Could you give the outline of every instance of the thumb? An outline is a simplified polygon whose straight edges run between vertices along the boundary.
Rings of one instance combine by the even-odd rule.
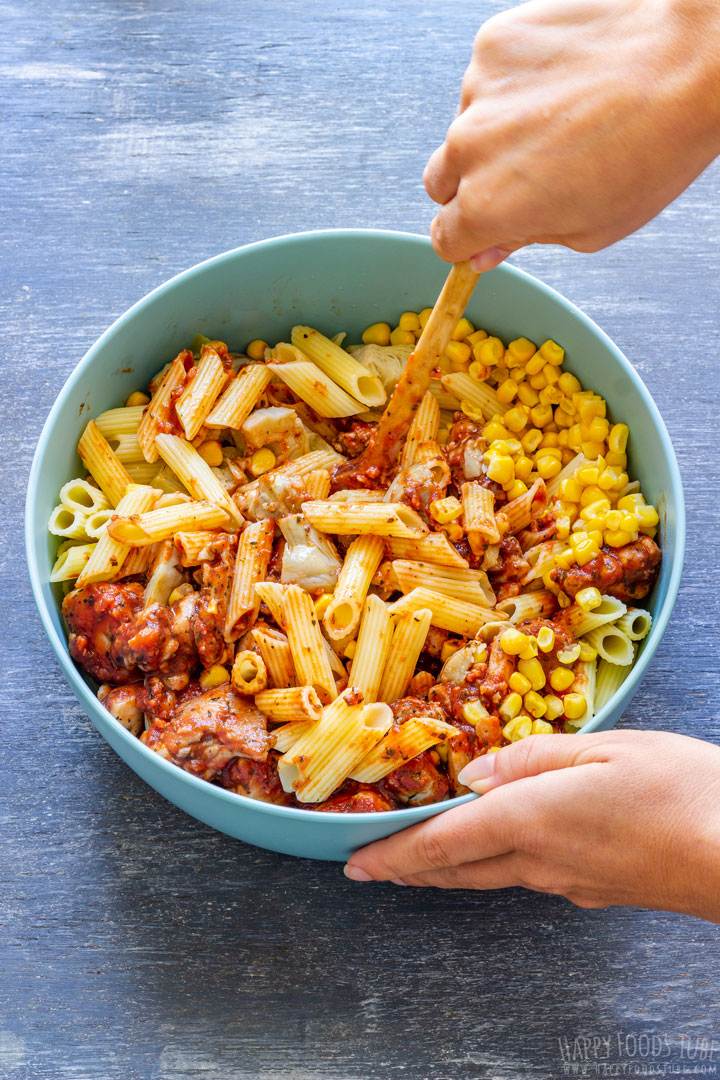
[[[603,732],[594,734],[532,735],[508,745],[493,753],[488,753],[470,762],[458,775],[458,782],[468,787],[477,794],[483,794],[492,789],[519,779],[582,764],[607,760],[610,748],[608,744],[616,740],[613,732]]]

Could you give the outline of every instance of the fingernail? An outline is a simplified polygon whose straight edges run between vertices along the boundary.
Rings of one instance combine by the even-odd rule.
[[[474,793],[484,794],[491,784],[497,755],[493,753],[476,758],[461,770],[457,778],[459,783],[470,788]]]
[[[405,882],[401,879],[390,879],[392,883],[393,883],[400,886],[406,886],[407,883]]]
[[[367,872],[356,866],[348,864],[345,864],[343,871],[345,876],[351,880],[361,882],[365,882],[373,880],[371,876]]]
[[[508,257],[509,252],[496,247],[492,247],[471,257],[470,262],[471,269],[477,273],[489,271],[498,265]]]

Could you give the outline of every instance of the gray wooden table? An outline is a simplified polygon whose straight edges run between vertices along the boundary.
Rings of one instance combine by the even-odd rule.
[[[0,1076],[20,1080],[272,1080],[527,1079],[617,1075],[720,1075],[719,929],[698,920],[631,909],[580,911],[561,899],[515,891],[482,894],[434,892],[350,884],[336,865],[295,860],[242,845],[195,822],[156,796],[115,757],[82,714],[55,665],[31,600],[22,555],[22,507],[31,453],[51,403],[76,362],[104,328],[141,295],[179,270],[220,251],[273,234],[334,226],[368,226],[425,231],[433,213],[421,183],[422,166],[451,118],[476,27],[502,3],[297,0],[9,0],[1,9],[3,262],[0,304],[5,361],[2,382],[2,724],[2,913],[0,1001]],[[659,404],[680,456],[689,513],[689,551],[676,614],[624,725],[681,731],[718,741],[718,422],[720,220],[717,164],[656,221],[612,250],[590,257],[553,249],[525,251],[513,260],[568,295],[603,326],[631,358]]]

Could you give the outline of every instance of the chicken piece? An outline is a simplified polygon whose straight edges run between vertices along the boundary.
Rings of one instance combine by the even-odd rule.
[[[245,757],[240,757],[233,760],[224,768],[220,780],[222,786],[237,793],[260,801],[287,806],[298,806],[294,794],[285,792],[280,782],[277,771],[278,754],[272,751],[265,762],[252,760]]]
[[[499,705],[507,693],[509,678],[514,673],[516,657],[506,655],[500,646],[500,633],[493,640],[490,646],[486,676],[480,684],[480,693],[489,701]]]
[[[178,694],[166,686],[159,676],[147,676],[136,692],[136,698],[138,705],[152,722],[158,719],[165,721],[170,720],[178,707]]]
[[[143,708],[138,702],[138,694],[143,688],[142,683],[134,683],[123,686],[117,686],[113,687],[106,683],[98,689],[98,698],[104,706],[118,722],[135,736],[139,736],[144,728]]]
[[[113,647],[119,631],[130,625],[143,608],[143,587],[136,583],[121,585],[101,582],[71,591],[63,600],[62,611],[69,628],[69,650],[72,657],[85,671],[99,682],[120,685],[138,681],[138,672],[118,659]]]
[[[229,654],[229,647],[224,638],[225,621],[235,562],[236,541],[229,537],[223,545],[218,545],[216,557],[211,561],[202,563],[202,586],[197,599],[197,604],[192,623],[194,640],[201,663],[206,667],[221,663]]]
[[[603,547],[597,556],[581,566],[575,565],[568,569],[556,568],[551,573],[551,577],[568,596],[574,597],[581,589],[592,586],[627,603],[631,603],[647,596],[658,574],[661,560],[661,550],[653,540],[646,536],[641,536],[637,541],[619,548]]]
[[[400,725],[415,717],[427,717],[441,721],[447,722],[447,718],[441,706],[417,697],[407,696],[394,702],[390,706],[394,716],[394,725]]]
[[[432,751],[425,751],[404,763],[385,777],[384,786],[404,805],[418,806],[439,802],[447,798],[449,791],[449,782],[439,769]]]
[[[341,432],[337,437],[335,445],[339,451],[349,458],[354,458],[360,455],[367,447],[377,427],[377,423],[357,420],[352,418],[347,430]]]
[[[451,791],[454,796],[468,793],[469,789],[458,782],[458,775],[463,768],[479,755],[480,745],[474,728],[466,723],[453,722],[459,730],[457,734],[449,738],[446,744],[447,750],[447,771]]]
[[[500,543],[498,564],[488,572],[488,576],[499,600],[518,595],[522,589],[521,581],[530,570],[530,565],[524,556],[520,544],[514,535],[505,535]]]
[[[244,757],[264,762],[273,743],[272,736],[267,733],[265,716],[254,706],[253,700],[236,693],[229,684],[223,684],[204,693],[181,706],[168,723],[157,721],[143,734],[142,739],[148,747],[187,771],[206,780],[214,780],[233,757]]]
[[[389,795],[368,786],[351,793],[338,794],[333,796],[324,802],[313,808],[318,812],[349,814],[356,813],[370,813],[387,811],[397,809],[397,803],[392,800]]]
[[[442,709],[445,721],[454,725],[458,722],[464,722],[464,706],[472,702],[482,700],[483,694],[479,679],[484,677],[487,669],[486,665],[474,665],[467,673],[465,681],[460,683],[448,682],[438,682],[432,688],[429,694],[429,701]]]

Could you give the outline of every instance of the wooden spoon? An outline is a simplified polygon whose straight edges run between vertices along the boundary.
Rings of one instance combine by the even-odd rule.
[[[345,462],[336,469],[333,478],[333,489],[338,490],[345,487],[375,487],[382,476],[396,461],[414,414],[429,386],[432,372],[451,339],[452,334],[467,305],[479,277],[470,267],[469,261],[453,265],[428,320],[386,407],[377,429],[364,452],[357,458]]]

